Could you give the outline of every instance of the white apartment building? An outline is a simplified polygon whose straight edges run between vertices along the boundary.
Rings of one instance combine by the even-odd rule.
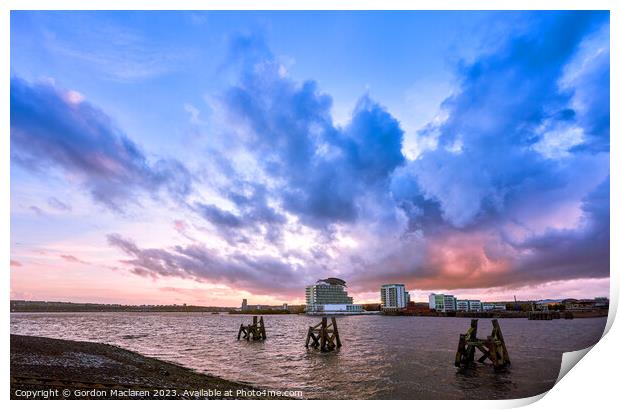
[[[406,290],[404,284],[386,284],[382,286],[380,291],[381,295],[381,306],[382,310],[388,309],[402,309],[406,308],[409,301],[409,294]]]

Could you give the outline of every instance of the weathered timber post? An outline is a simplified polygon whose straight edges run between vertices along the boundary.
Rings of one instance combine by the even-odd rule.
[[[258,321],[257,316],[253,316],[252,324],[246,325],[241,324],[239,330],[237,338],[239,341],[241,337],[249,341],[252,340],[266,340],[266,331],[262,315]]]
[[[336,341],[336,347],[338,348],[342,347],[341,341],[340,341],[338,329],[335,317],[332,317],[331,320]]]
[[[455,363],[455,367],[467,367],[473,364],[475,359],[475,352],[477,348],[483,354],[477,361],[482,364],[488,358],[492,363],[495,370],[503,370],[511,364],[501,329],[497,320],[493,318],[492,323],[493,329],[491,335],[484,340],[477,338],[477,319],[472,319],[470,327],[466,334],[459,335],[459,341],[456,354]]]
[[[265,340],[266,340],[267,336],[266,335],[266,331],[262,315],[260,318],[259,325],[259,327],[262,339]]]
[[[477,336],[477,329],[478,319],[472,319],[470,324],[470,328],[466,335],[466,339],[470,341],[476,340]],[[467,362],[473,362],[475,358],[475,346],[470,343],[467,350]]]
[[[321,351],[325,351],[326,349],[327,335],[327,329],[326,331],[327,325],[327,318],[323,317],[321,322],[320,337],[320,345]]]
[[[320,348],[321,351],[325,352],[333,350],[342,346],[339,335],[335,317],[330,318],[332,323],[328,324],[327,317],[323,317],[320,323],[314,326],[309,326],[305,346],[307,347]]]
[[[245,328],[243,324],[241,324],[238,333],[237,340],[240,340],[243,332],[243,336],[245,339],[247,334]]]
[[[460,367],[462,362],[462,357],[465,349],[466,343],[465,338],[465,334],[460,334],[459,337],[459,341],[457,349],[455,361],[455,365],[456,367]]]
[[[492,323],[493,328],[491,337],[495,343],[498,353],[496,361],[492,361],[496,370],[500,370],[505,367],[510,366],[511,362],[509,356],[498,320],[494,319]]]

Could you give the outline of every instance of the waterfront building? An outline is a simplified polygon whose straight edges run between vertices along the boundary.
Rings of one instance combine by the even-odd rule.
[[[409,301],[409,293],[405,289],[405,284],[386,284],[382,286],[380,291],[381,301],[381,310],[393,310],[402,309],[406,308]]]
[[[440,294],[431,293],[429,296],[429,308],[432,310],[440,311],[444,311],[444,295]]]
[[[463,311],[472,312],[481,311],[482,309],[481,303],[480,300],[466,300],[458,299],[456,302],[456,310],[459,311]]]
[[[608,299],[604,298],[599,298],[599,304],[597,307],[597,300],[595,299],[567,300],[565,304],[565,308],[572,311],[577,310],[589,310],[605,308],[606,305],[608,308]]]
[[[327,314],[331,313],[335,314],[358,313],[364,312],[362,306],[353,304],[353,298],[348,295],[346,289],[346,282],[338,278],[319,279],[315,284],[306,287],[306,312],[310,314]]]
[[[456,310],[459,311],[468,311],[469,309],[469,301],[467,300],[463,300],[457,299],[456,306]]]
[[[429,296],[429,308],[432,310],[444,312],[451,311],[456,311],[456,299],[453,295],[439,294],[431,293]]]
[[[485,311],[501,310],[505,311],[506,310],[506,306],[505,304],[497,303],[492,303],[488,302],[490,303],[483,303],[482,306],[482,310]]]
[[[480,300],[468,300],[469,307],[469,311],[481,311],[482,309],[482,305]]]
[[[455,311],[456,309],[456,298],[452,295],[444,295],[444,307],[445,311]]]
[[[595,302],[594,306],[595,308],[608,309],[609,307],[609,299],[606,297],[595,297],[594,302]]]

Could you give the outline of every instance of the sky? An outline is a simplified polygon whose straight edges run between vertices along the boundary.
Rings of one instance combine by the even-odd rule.
[[[497,300],[608,296],[610,268],[609,181],[609,12],[169,12],[86,12],[12,11],[11,16],[11,299],[110,303],[238,306],[243,297],[256,304],[304,303],[304,287],[330,275],[344,279],[356,303],[378,302],[381,283],[405,283],[415,301],[427,301],[429,292],[448,292],[462,298]]]

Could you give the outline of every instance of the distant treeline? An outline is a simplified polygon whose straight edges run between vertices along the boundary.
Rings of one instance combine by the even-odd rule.
[[[233,308],[227,307],[200,306],[186,305],[131,305],[109,304],[83,303],[59,302],[35,301],[10,300],[10,312],[118,312],[216,312],[228,312]]]

